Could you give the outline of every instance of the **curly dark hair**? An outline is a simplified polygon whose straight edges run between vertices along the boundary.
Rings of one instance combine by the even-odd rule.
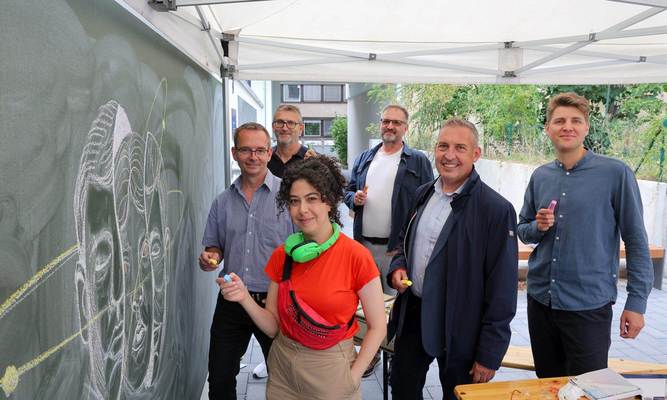
[[[284,173],[279,191],[276,197],[276,201],[280,212],[287,210],[289,202],[291,186],[297,180],[304,179],[319,192],[324,202],[328,204],[331,208],[329,215],[330,220],[342,226],[340,219],[340,213],[338,207],[343,199],[346,182],[337,161],[335,159],[322,155],[317,155],[295,162],[288,166]]]

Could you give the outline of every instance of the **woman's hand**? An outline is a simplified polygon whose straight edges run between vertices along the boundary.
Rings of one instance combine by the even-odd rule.
[[[226,301],[235,302],[241,303],[250,298],[249,292],[240,277],[238,277],[235,273],[231,273],[228,275],[232,278],[232,282],[225,282],[224,277],[219,277],[215,280],[220,287],[221,293]]]

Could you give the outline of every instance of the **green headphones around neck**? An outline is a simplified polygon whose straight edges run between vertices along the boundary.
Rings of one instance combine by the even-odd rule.
[[[310,261],[316,258],[333,245],[340,235],[340,228],[338,224],[332,221],[333,233],[330,238],[321,244],[319,244],[312,240],[307,241],[304,237],[303,232],[297,232],[288,236],[285,242],[285,252],[296,262],[302,263]]]

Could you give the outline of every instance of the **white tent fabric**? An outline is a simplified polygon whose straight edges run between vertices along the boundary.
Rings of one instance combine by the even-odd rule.
[[[494,83],[529,83],[570,84],[667,82],[667,0],[515,0],[511,2],[488,0],[423,0],[401,1],[375,0],[284,0],[262,1],[235,0],[242,3],[183,6],[189,3],[215,3],[217,0],[176,0],[176,11],[158,12],[146,7],[146,0],[116,0],[124,3],[151,23],[166,37],[182,48],[197,42],[198,49],[187,50],[192,54],[196,51],[200,63],[214,72],[213,65],[219,64],[221,31],[229,35],[230,50],[224,62],[234,66],[234,79],[262,79],[290,81]],[[201,40],[186,37],[170,25],[194,25]],[[202,33],[201,26],[210,26],[210,30]]]

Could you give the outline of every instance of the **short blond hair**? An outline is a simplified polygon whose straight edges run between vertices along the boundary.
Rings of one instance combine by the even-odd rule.
[[[590,103],[586,98],[573,92],[566,92],[557,95],[551,98],[548,104],[547,111],[547,116],[546,123],[549,123],[555,109],[559,107],[574,107],[584,114],[586,122],[589,123]]]

